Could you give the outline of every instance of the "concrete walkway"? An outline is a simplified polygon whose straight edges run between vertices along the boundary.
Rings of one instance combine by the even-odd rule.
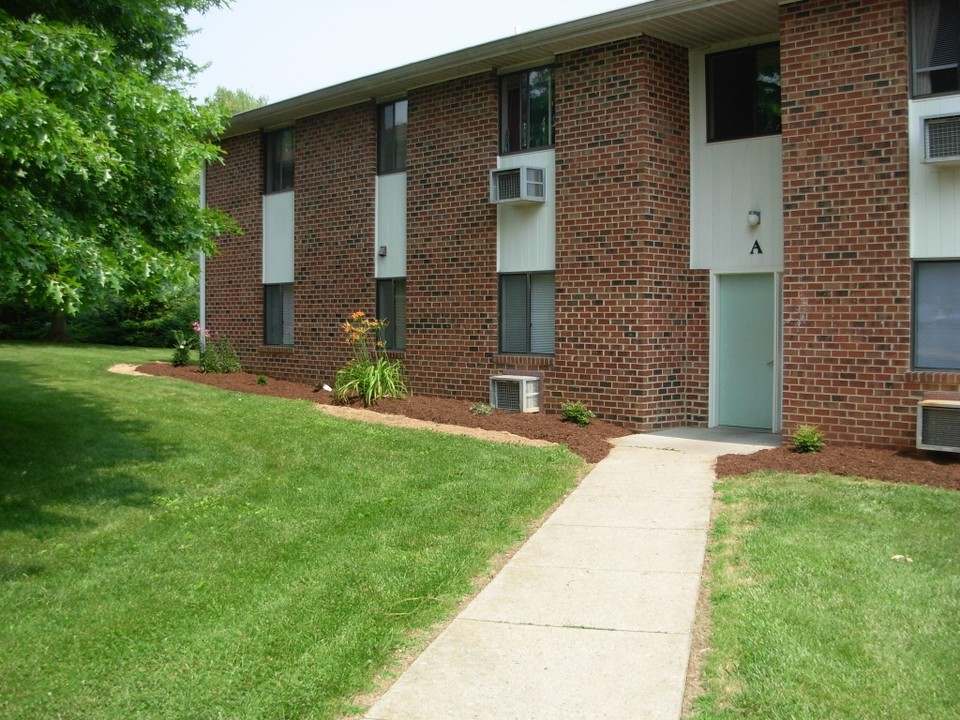
[[[634,720],[679,718],[710,515],[714,458],[725,453],[747,453],[779,443],[779,436],[748,431],[685,429],[619,438],[615,447],[483,590],[406,671],[365,716],[366,720]]]

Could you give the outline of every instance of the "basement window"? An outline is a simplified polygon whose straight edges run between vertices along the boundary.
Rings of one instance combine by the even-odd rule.
[[[913,367],[922,370],[941,370],[960,371],[960,260],[945,261],[928,261],[916,262],[914,268],[913,301]]]
[[[388,350],[403,350],[406,346],[406,284],[405,277],[377,280],[377,318],[386,321],[382,338]]]
[[[554,354],[555,278],[554,272],[540,273],[501,274],[500,279],[500,352],[508,354]]]
[[[285,346],[294,344],[293,324],[294,316],[294,304],[293,283],[277,284],[264,285],[264,341],[265,345]]]

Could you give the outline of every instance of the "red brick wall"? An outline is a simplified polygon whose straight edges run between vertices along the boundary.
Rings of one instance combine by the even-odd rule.
[[[223,164],[211,164],[206,171],[206,200],[209,207],[217,207],[228,213],[241,228],[242,235],[221,238],[218,243],[218,253],[206,257],[206,327],[212,332],[223,333],[237,348],[244,363],[250,357],[260,342],[251,343],[249,335],[252,328],[262,328],[262,212],[263,170],[261,135],[255,133],[225,140],[222,145],[225,155]]]
[[[645,429],[706,421],[707,333],[707,274],[689,270],[687,51],[650,38],[642,38],[566,55],[556,63],[557,256],[556,357],[499,356],[496,208],[488,202],[488,171],[496,165],[498,146],[498,79],[492,72],[413,91],[409,95],[407,179],[407,351],[400,353],[417,393],[486,400],[489,375],[507,371],[535,372],[544,378],[546,408],[554,411],[564,399],[583,400],[602,417]],[[296,126],[295,347],[262,347],[261,234],[262,160],[258,133],[227,140],[227,166],[210,172],[208,201],[232,213],[247,231],[243,237],[223,239],[221,254],[208,262],[208,324],[230,334],[247,370],[283,377],[328,382],[347,356],[337,327],[351,311],[376,307],[373,255],[376,127],[373,105],[346,109],[299,121]]]
[[[488,202],[488,171],[496,166],[498,142],[498,84],[494,74],[483,74],[414,91],[409,94],[407,164],[407,351],[402,355],[416,392],[428,395],[461,397],[473,401],[486,401],[491,359],[497,351],[498,285],[496,271],[496,207]]]
[[[907,445],[914,440],[916,403],[924,390],[947,389],[947,375],[910,372],[910,319],[911,273],[909,232],[907,11],[904,0],[867,0],[839,4],[831,0],[810,0],[782,8],[783,140],[785,236],[784,313],[784,386],[783,409],[785,435],[803,423],[820,425],[830,440],[871,445]]]
[[[707,273],[689,270],[689,123],[687,50],[645,36],[562,56],[557,67],[557,267],[556,364],[547,381],[547,396],[554,408],[564,399],[581,400],[604,417],[644,430],[706,421],[707,333]]]
[[[338,325],[358,308],[373,313],[376,304],[373,255],[376,154],[376,107],[371,103],[299,120],[295,128],[294,347],[267,347],[263,345],[262,244],[262,210],[263,164],[259,132],[225,140],[226,164],[209,169],[207,203],[229,212],[244,230],[244,236],[221,238],[219,253],[207,260],[207,324],[210,329],[226,333],[239,352],[244,369],[281,378],[332,383],[334,373],[349,356]]]

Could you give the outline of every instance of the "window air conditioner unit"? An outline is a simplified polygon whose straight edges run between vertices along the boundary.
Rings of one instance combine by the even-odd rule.
[[[489,381],[490,399],[490,405],[498,409],[515,412],[533,413],[539,411],[540,381],[539,377],[527,376],[501,375],[491,377]]]
[[[495,204],[510,203],[544,203],[546,195],[545,180],[546,174],[543,168],[523,166],[516,168],[490,171],[490,202]]]
[[[917,447],[920,449],[960,453],[960,400],[929,399],[918,402]]]
[[[941,166],[960,166],[960,115],[923,117],[924,154],[923,163]]]

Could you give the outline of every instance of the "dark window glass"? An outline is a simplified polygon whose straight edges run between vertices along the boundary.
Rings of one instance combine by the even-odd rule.
[[[401,278],[377,280],[377,318],[386,321],[386,325],[383,331],[383,339],[388,349],[403,350],[406,346],[406,298],[405,279]]]
[[[954,93],[960,91],[960,0],[912,0],[911,13],[913,80],[913,92],[916,97],[942,93]]]
[[[407,99],[381,105],[379,109],[378,132],[378,173],[384,174],[402,171],[406,169],[407,125]]]
[[[266,134],[265,173],[265,189],[266,193],[286,191],[293,189],[294,163],[294,129],[292,127]]]
[[[293,284],[264,285],[264,344],[269,345],[294,345],[293,329],[294,309]]]
[[[506,153],[552,146],[554,142],[554,98],[552,74],[551,68],[540,68],[506,76],[501,79],[501,152]]]
[[[708,141],[721,141],[777,134],[781,131],[781,101],[779,44],[744,48],[706,56],[708,130]]]
[[[960,261],[929,261],[916,263],[914,277],[913,366],[920,369],[960,370]]]
[[[532,274],[505,274],[500,276],[500,351],[504,353],[529,354],[552,354],[554,350],[554,273],[536,273]]]

